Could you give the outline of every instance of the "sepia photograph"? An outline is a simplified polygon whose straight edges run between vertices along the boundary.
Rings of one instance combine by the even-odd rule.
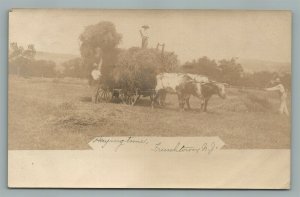
[[[214,161],[231,160],[226,151],[236,150],[242,151],[275,151],[271,156],[258,155],[260,160],[245,158],[232,156],[237,163],[255,162],[256,168],[264,167],[265,162],[273,166],[282,165],[273,171],[284,173],[284,183],[274,184],[270,188],[289,188],[291,119],[291,11],[217,10],[123,10],[71,9],[12,9],[9,14],[9,50],[8,127],[8,148],[11,155],[22,150],[31,155],[36,151],[72,151],[97,149],[101,151],[110,146],[107,155],[122,151],[130,154],[137,151],[149,152],[153,163],[156,154],[169,154],[176,161],[174,154],[188,155],[204,151],[209,155],[218,150],[218,160],[208,159],[213,163],[210,172],[227,171],[213,168]],[[257,180],[258,186],[245,183],[240,181],[228,187],[213,181],[207,186],[197,185],[196,178],[190,187],[220,188],[269,188],[264,182]],[[186,183],[170,185],[148,185],[143,183],[115,187],[189,187]],[[104,187],[108,185],[85,185],[81,183],[73,187]],[[277,151],[285,150],[284,157],[278,155],[276,161],[266,159],[276,157]],[[271,173],[266,180],[271,182],[281,176]],[[9,171],[15,179],[18,171]],[[23,162],[10,162],[9,166],[15,167],[15,163]],[[244,173],[235,171],[239,178]],[[186,161],[190,161],[197,156],[192,156]],[[247,176],[254,172],[249,170]],[[232,177],[225,181],[230,183]],[[40,185],[36,183],[28,186]]]

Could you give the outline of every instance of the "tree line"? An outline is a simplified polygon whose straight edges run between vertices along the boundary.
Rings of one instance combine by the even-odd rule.
[[[25,77],[53,77],[57,76],[58,72],[55,70],[56,64],[54,61],[46,60],[36,60],[35,58],[36,54],[36,50],[34,45],[32,44],[28,45],[27,48],[22,47],[24,46],[19,46],[18,43],[14,42],[10,43],[9,52],[9,59],[8,57],[9,65],[9,72],[10,74],[14,74]]]
[[[152,48],[143,49],[139,47],[134,47],[127,49],[121,49],[118,46],[122,39],[122,35],[116,31],[115,25],[111,22],[107,21],[103,21],[93,25],[87,26],[79,36],[81,57],[75,58],[62,63],[63,71],[57,71],[55,61],[43,60],[36,60],[36,50],[33,44],[28,45],[26,49],[16,43],[11,43],[9,50],[9,59],[10,73],[26,77],[36,76],[37,77],[63,77],[86,78],[91,82],[91,70],[101,68],[101,83],[110,87],[116,87],[125,86],[130,89],[135,88],[145,88],[154,86],[155,77],[158,73],[165,72],[178,72],[199,74],[208,76],[210,79],[236,86],[253,87],[262,88],[266,87],[271,80],[279,76],[286,87],[290,88],[291,73],[279,73],[267,71],[253,72],[246,72],[236,58],[217,60],[204,56],[192,61],[187,62],[180,66],[176,53],[169,51]]]
[[[221,82],[226,83],[230,85],[247,87],[264,88],[270,85],[270,81],[276,78],[280,78],[285,87],[290,88],[291,86],[291,73],[283,73],[267,71],[263,71],[249,72],[245,71],[242,65],[238,62],[238,58],[224,59],[217,61],[204,56],[200,58],[191,62],[187,62],[181,67],[181,71],[183,72],[199,74],[208,76],[210,79]]]

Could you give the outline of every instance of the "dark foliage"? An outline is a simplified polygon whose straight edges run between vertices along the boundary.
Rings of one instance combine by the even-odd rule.
[[[12,43],[10,44],[9,55],[9,72],[10,74],[14,74],[25,77],[32,77],[30,76],[39,77],[53,77],[57,76],[57,72],[55,69],[56,65],[55,62],[46,60],[36,60],[35,57],[36,51],[34,45],[28,45],[27,49],[25,49],[21,46],[20,45],[19,47],[17,43]]]

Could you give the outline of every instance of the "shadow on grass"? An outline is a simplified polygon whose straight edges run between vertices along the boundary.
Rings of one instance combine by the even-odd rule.
[[[92,102],[92,98],[90,97],[81,97],[78,99],[82,102]]]
[[[180,110],[178,106],[175,106],[171,103],[165,103],[164,107],[157,104],[155,104],[154,109],[155,110],[173,111],[176,112],[186,113],[201,114],[220,114],[219,112],[213,111],[208,110],[207,112],[202,111],[200,108],[193,108],[189,109],[185,108],[184,112]],[[149,108],[151,111],[151,103],[150,99],[141,99],[137,101],[133,107],[140,107]],[[80,97],[80,101],[83,102],[92,102],[92,101],[91,97]],[[121,100],[119,99],[113,99],[110,103],[119,104],[123,104]]]

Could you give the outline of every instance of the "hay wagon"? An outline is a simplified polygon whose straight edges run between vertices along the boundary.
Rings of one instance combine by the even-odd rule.
[[[151,103],[152,103],[154,99],[156,94],[155,89],[141,89],[137,88],[134,90],[128,90],[120,88],[112,88],[101,86],[99,86],[97,90],[95,101],[96,103],[101,102],[119,102],[130,105],[134,106],[141,97],[148,97],[149,95],[150,99]]]

